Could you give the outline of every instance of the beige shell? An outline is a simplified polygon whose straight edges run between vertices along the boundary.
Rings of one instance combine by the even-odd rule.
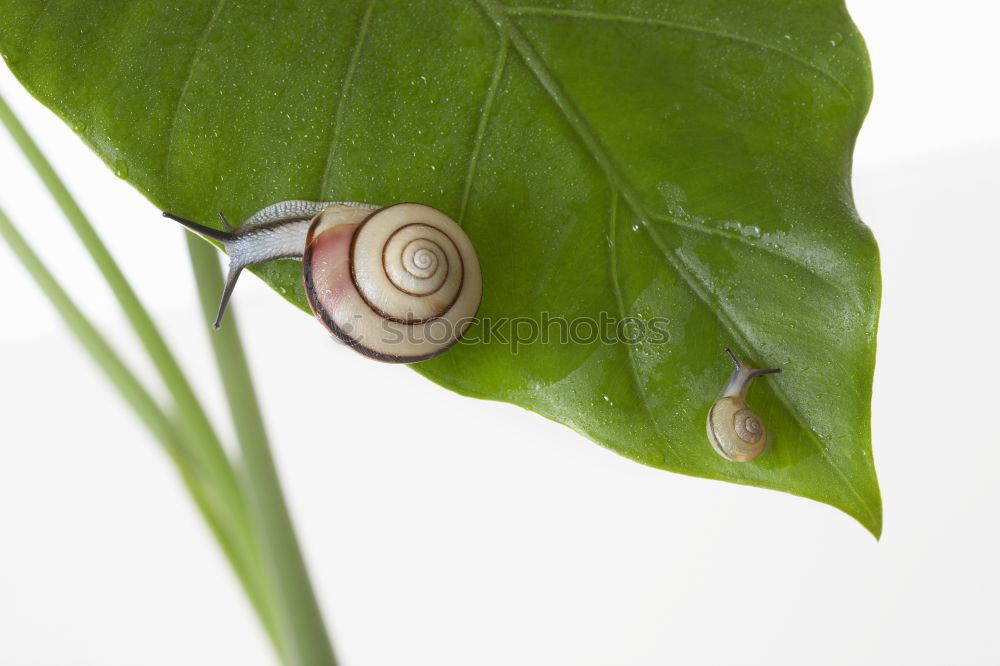
[[[768,432],[759,416],[748,407],[746,399],[752,379],[763,375],[780,372],[780,368],[762,369],[755,369],[739,361],[727,347],[726,352],[734,364],[734,371],[720,398],[713,404],[708,413],[706,425],[708,438],[714,450],[728,460],[735,462],[747,462],[753,460],[764,452],[768,444]]]
[[[764,451],[767,441],[767,430],[757,415],[747,407],[746,403],[737,397],[723,397],[714,403],[709,412],[707,423],[707,432],[711,444],[718,453],[729,460],[736,462],[746,462],[754,459]]]
[[[316,216],[308,230],[303,258],[303,277],[306,296],[315,315],[335,337],[366,356],[387,362],[406,363],[423,360],[441,353],[457,342],[472,322],[480,304],[482,280],[477,256],[465,232],[443,212],[425,205],[406,202],[374,210],[329,206]]]

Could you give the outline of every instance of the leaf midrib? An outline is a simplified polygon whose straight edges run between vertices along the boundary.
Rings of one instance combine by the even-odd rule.
[[[481,9],[495,24],[503,37],[508,39],[526,65],[546,91],[564,118],[574,130],[588,152],[604,173],[613,190],[617,190],[640,222],[650,239],[678,275],[733,338],[743,350],[755,350],[749,339],[721,305],[713,303],[707,289],[664,241],[650,223],[650,215],[645,211],[638,194],[601,144],[587,121],[575,107],[545,64],[531,42],[511,19],[506,8],[495,0],[475,0]],[[870,517],[874,526],[878,524],[878,518],[855,484],[835,460],[813,429],[809,426],[777,380],[771,384],[775,396],[818,450]]]

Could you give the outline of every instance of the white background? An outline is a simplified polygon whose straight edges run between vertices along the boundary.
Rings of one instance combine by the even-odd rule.
[[[235,300],[291,505],[340,657],[347,666],[411,664],[457,665],[850,664],[986,664],[1000,661],[998,640],[1000,416],[996,407],[1000,149],[996,4],[977,2],[851,2],[851,9],[871,49],[877,93],[856,152],[855,189],[858,208],[881,242],[884,290],[873,414],[874,451],[884,499],[885,529],[881,543],[836,509],[787,495],[669,474],[629,462],[544,419],[511,406],[459,398],[404,369],[368,362],[338,347],[253,277],[243,278]],[[0,243],[0,664],[274,664],[273,656],[233,577],[163,455],[78,348],[5,246]],[[218,423],[225,417],[179,231],[107,169],[3,70],[0,87],[61,171],[177,349]],[[6,134],[0,132],[0,201],[99,324],[149,380],[153,378],[104,285]],[[388,403],[400,436],[372,438],[369,423],[384,421]]]

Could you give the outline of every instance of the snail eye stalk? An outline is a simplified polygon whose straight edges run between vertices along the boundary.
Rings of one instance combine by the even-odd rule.
[[[221,231],[181,217],[166,211],[162,215],[169,219],[173,220],[194,231],[202,235],[222,242],[226,242],[232,240],[234,236],[231,231]],[[231,227],[226,223],[227,229]]]

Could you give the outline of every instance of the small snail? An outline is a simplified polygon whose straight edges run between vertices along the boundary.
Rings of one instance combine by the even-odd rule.
[[[767,442],[767,431],[759,417],[748,407],[746,399],[752,380],[763,375],[780,372],[781,368],[761,369],[754,369],[740,362],[728,347],[725,351],[733,362],[735,369],[721,396],[710,408],[707,419],[707,433],[710,442],[715,451],[728,460],[736,462],[745,462],[755,459],[764,449]]]
[[[402,203],[383,207],[351,202],[315,202],[290,200],[264,207],[235,230],[220,213],[226,231],[220,231],[165,212],[164,216],[223,244],[231,262],[215,325],[218,329],[237,280],[245,267],[274,259],[301,258],[306,297],[314,314],[334,336],[362,354],[382,361],[404,363],[423,360],[441,353],[457,341],[471,323],[480,303],[482,283],[479,263],[469,238],[453,220],[439,210],[417,203]]]

